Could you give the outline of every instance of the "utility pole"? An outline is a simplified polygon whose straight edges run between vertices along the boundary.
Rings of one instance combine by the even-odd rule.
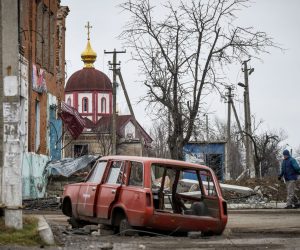
[[[226,153],[225,172],[225,178],[226,180],[230,179],[230,173],[229,169],[230,163],[230,157],[231,139],[231,112],[232,94],[232,89],[229,85],[229,87],[227,87],[228,90],[227,97],[228,108],[227,123],[226,149]]]
[[[130,100],[125,84],[121,73],[120,69],[117,69],[117,74],[119,78],[123,91],[124,95],[126,99],[127,104],[130,111],[130,113],[133,118],[133,122],[138,132],[138,136],[141,144],[142,152],[141,156],[145,155],[144,154],[144,145],[142,136],[142,132],[138,123],[135,116]]]
[[[1,40],[0,55],[1,77],[0,81],[1,109],[1,143],[0,148],[1,166],[0,173],[1,177],[0,198],[0,207],[4,206],[5,220],[5,226],[17,229],[22,229],[23,225],[22,212],[22,173],[21,168],[23,146],[21,139],[21,122],[22,118],[21,113],[21,83],[20,68],[21,66],[19,50],[19,26],[18,22],[19,16],[19,1],[15,0],[0,0],[0,36]]]
[[[209,134],[208,121],[208,115],[206,114],[204,114],[206,122],[205,124],[206,136],[206,140],[208,143],[209,138]]]
[[[244,137],[243,130],[239,120],[235,106],[233,101],[231,98],[231,104],[234,114],[238,127],[240,135],[241,135],[242,141],[244,145],[245,147],[246,145],[246,143]]]
[[[134,111],[133,110],[129,97],[127,90],[125,86],[125,85],[120,69],[117,69],[117,74],[119,78],[124,94],[126,100],[130,113],[134,118],[135,119]]]
[[[243,131],[242,127],[240,123],[239,118],[237,114],[237,112],[233,101],[231,98],[231,104],[234,114],[236,121],[238,126],[239,132],[241,136],[242,141],[244,146],[246,147],[245,137]],[[247,170],[247,166],[245,166],[245,168],[242,172],[238,177],[236,180],[239,180],[246,174]]]
[[[116,81],[117,71],[117,66],[119,66],[121,62],[117,63],[117,54],[122,53],[126,53],[126,51],[116,51],[116,49],[113,50],[115,51],[104,51],[105,54],[113,54],[113,62],[109,61],[109,65],[112,66],[111,69],[113,72],[113,109],[112,128],[112,154],[115,155],[117,154],[116,145],[116,91],[117,85]]]
[[[243,62],[244,82],[244,86],[243,85],[243,84],[239,84],[239,85],[244,87],[244,103],[245,119],[245,129],[246,135],[245,139],[246,147],[246,165],[250,172],[250,178],[254,178],[255,176],[255,169],[254,164],[253,151],[252,142],[250,136],[252,135],[251,120],[250,104],[249,91],[249,85],[248,76],[255,70],[252,68],[248,68],[247,64],[250,59]]]

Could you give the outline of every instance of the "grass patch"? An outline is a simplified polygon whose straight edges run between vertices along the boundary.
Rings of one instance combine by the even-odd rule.
[[[25,246],[29,246],[44,245],[44,243],[40,237],[37,229],[38,227],[38,219],[34,217],[24,217],[23,220],[23,228],[22,230],[18,230],[10,228],[5,227],[4,217],[0,217],[0,246],[3,245],[12,245],[10,244]]]

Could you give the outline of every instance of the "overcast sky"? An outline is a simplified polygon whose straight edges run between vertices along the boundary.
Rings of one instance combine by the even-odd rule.
[[[288,148],[296,149],[300,144],[299,137],[300,117],[299,113],[300,99],[299,69],[300,65],[300,0],[258,0],[251,3],[251,7],[239,12],[239,23],[244,26],[252,26],[257,30],[266,32],[285,48],[285,52],[274,49],[270,49],[270,54],[262,55],[262,62],[252,59],[250,64],[255,70],[249,79],[251,111],[257,118],[264,120],[263,130],[277,130],[284,129],[289,137],[284,143],[289,144]],[[60,4],[69,6],[70,12],[67,18],[66,43],[66,51],[67,73],[68,77],[73,73],[83,67],[80,56],[86,45],[87,38],[85,26],[88,20],[93,27],[91,31],[91,45],[98,55],[95,67],[105,73],[111,78],[112,73],[109,69],[107,61],[112,60],[112,55],[104,55],[104,50],[110,51],[116,48],[117,50],[126,49],[122,47],[122,42],[117,37],[121,32],[127,18],[117,6],[123,0],[90,0],[86,1],[78,0],[62,0]],[[130,50],[126,54],[118,55],[124,80],[129,92],[137,118],[142,125],[149,130],[152,119],[145,113],[145,104],[136,104],[145,91],[139,80],[144,79],[138,75],[137,65],[130,60]],[[225,120],[227,115],[226,104],[221,102],[219,98],[212,98],[209,102],[210,111],[221,119]],[[231,72],[229,77],[234,83],[243,82],[243,73],[238,68],[235,72]],[[119,108],[122,112],[126,111],[124,97],[118,95]],[[242,92],[241,88],[235,88],[235,99],[242,100]],[[243,104],[238,102],[236,104],[239,115],[243,118]],[[212,114],[210,120],[215,119]]]

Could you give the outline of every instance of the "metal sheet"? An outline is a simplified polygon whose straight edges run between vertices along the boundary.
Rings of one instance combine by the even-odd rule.
[[[92,155],[84,155],[84,156],[76,158],[67,158],[57,161],[53,161],[48,163],[46,169],[48,173],[48,175],[59,175],[67,177],[71,176],[71,175],[80,170],[84,168],[89,164],[97,159],[99,157]]]

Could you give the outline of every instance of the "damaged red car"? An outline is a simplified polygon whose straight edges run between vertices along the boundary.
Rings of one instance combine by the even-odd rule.
[[[200,231],[206,234],[222,234],[227,222],[227,205],[224,199],[217,179],[213,171],[206,166],[180,161],[166,159],[126,156],[107,156],[99,159],[95,164],[84,182],[66,185],[64,189],[62,204],[62,210],[64,214],[70,217],[70,221],[74,224],[106,224],[117,230],[124,235],[132,229],[153,230],[179,232]]]

